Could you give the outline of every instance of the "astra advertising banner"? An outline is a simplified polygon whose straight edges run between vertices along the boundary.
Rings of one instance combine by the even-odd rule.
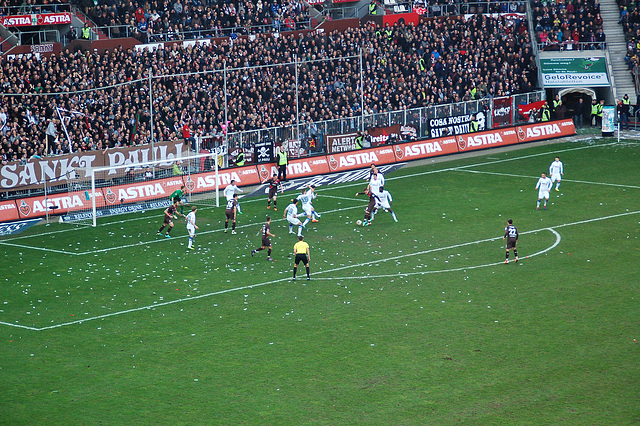
[[[0,222],[7,222],[17,220],[20,218],[18,213],[18,209],[16,205],[15,201],[6,201],[0,203]]]
[[[292,159],[288,165],[288,175],[290,179],[331,174],[335,173],[367,168],[373,163],[380,165],[398,164],[407,161],[496,147],[549,139],[576,134],[572,119],[565,119],[492,130],[375,147],[347,152],[336,152],[320,156]],[[102,214],[113,214],[164,207],[170,194],[184,184],[190,193],[211,192],[216,188],[216,178],[214,170],[203,173],[111,186],[98,189],[95,193],[96,205],[102,208]],[[47,211],[51,214],[63,214],[70,212],[68,216],[79,216],[88,214],[79,210],[91,208],[92,204],[90,191],[77,191],[49,195],[45,202],[44,195],[0,202],[0,222],[13,222],[18,219],[26,219],[44,216]],[[219,170],[218,185],[221,190],[235,180],[239,187],[260,184],[277,172],[277,165],[271,161],[255,165]]]
[[[290,160],[287,166],[287,179],[289,180],[297,178],[329,173],[329,168],[327,158],[324,156],[319,156],[315,157],[310,157],[292,160]],[[269,164],[262,164],[258,166],[258,171],[261,184],[275,174],[278,175],[278,166],[274,163]]]
[[[564,136],[574,135],[576,133],[574,124],[572,119],[564,119],[564,120],[526,125],[516,127],[518,142],[523,143],[554,138]]]
[[[433,140],[425,140],[395,145],[394,148],[394,153],[397,161],[407,161],[438,156],[442,155],[453,154],[458,152],[457,142],[455,137],[450,137],[448,138],[441,138]]]
[[[6,27],[15,27],[38,26],[61,25],[71,24],[72,22],[71,13],[67,12],[61,13],[48,13],[40,14],[18,15],[5,16],[1,18],[2,25]]]
[[[609,86],[610,84],[606,70],[605,57],[589,57],[585,58],[565,57],[560,58],[544,58],[540,59],[540,63],[543,86],[546,88],[563,87],[600,87]]]
[[[458,146],[459,152],[463,152],[494,147],[510,145],[518,143],[515,129],[511,128],[499,129],[483,132],[479,132],[461,135],[457,136]]]
[[[92,207],[91,197],[89,191],[82,191],[54,194],[47,196],[46,201],[44,196],[29,197],[16,200],[19,213],[21,218],[32,218],[45,216],[47,213],[52,214],[60,214],[65,213],[71,210],[88,209]],[[97,203],[103,204],[102,195],[101,190],[96,190]]]
[[[356,169],[369,166],[373,163],[378,164],[386,164],[395,162],[395,158],[393,146],[383,146],[374,148],[358,150],[346,153],[336,153],[328,156],[329,172],[335,172]]]

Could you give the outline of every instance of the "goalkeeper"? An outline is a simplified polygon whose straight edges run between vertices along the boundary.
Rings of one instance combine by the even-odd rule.
[[[183,184],[180,189],[173,192],[170,196],[170,200],[172,204],[177,203],[179,203],[178,204],[180,208],[180,214],[184,216],[184,206],[190,204],[184,201],[183,198],[184,194],[185,196],[185,187]]]

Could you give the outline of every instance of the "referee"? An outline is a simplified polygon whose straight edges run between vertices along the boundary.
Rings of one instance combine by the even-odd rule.
[[[310,276],[309,261],[310,260],[309,245],[303,241],[304,236],[298,236],[299,241],[294,245],[294,249],[295,261],[293,271],[293,279],[296,279],[297,268],[299,263],[303,262],[306,268],[307,280],[310,280]]]

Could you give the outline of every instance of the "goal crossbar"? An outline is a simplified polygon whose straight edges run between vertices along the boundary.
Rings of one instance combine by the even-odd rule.
[[[160,184],[161,179],[156,179],[156,170],[173,170],[178,164],[186,164],[186,173],[182,172],[178,175],[172,177],[182,179],[185,174],[187,175],[187,183],[191,182],[191,175],[205,170],[200,170],[200,161],[209,159],[213,163],[212,167],[215,174],[215,192],[216,206],[219,207],[219,195],[220,185],[219,181],[218,152],[209,153],[160,159],[153,161],[140,162],[107,167],[96,167],[86,171],[90,173],[91,187],[90,191],[91,205],[91,226],[97,226],[98,208],[97,198],[103,197],[96,183],[100,179],[129,178],[135,179],[137,171],[139,177],[140,172],[147,173],[151,173],[151,179],[146,180],[147,176],[142,177],[145,181],[146,187]],[[111,196],[111,202],[116,202],[117,198],[113,201],[115,194],[108,188],[107,197]],[[193,188],[186,184],[187,193],[190,195]],[[168,177],[164,180],[172,178]],[[163,194],[163,198],[167,197]]]

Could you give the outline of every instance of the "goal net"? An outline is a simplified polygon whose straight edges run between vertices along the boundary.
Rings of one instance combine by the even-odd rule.
[[[170,197],[177,189],[183,192],[182,200],[186,203],[203,206],[219,206],[220,191],[226,184],[220,182],[219,171],[219,152],[215,151],[201,154],[109,167],[91,168],[76,168],[68,184],[69,196],[82,201],[73,204],[65,214],[61,216],[61,221],[96,226],[99,218],[114,215],[139,212],[155,209],[164,209],[170,205]]]

